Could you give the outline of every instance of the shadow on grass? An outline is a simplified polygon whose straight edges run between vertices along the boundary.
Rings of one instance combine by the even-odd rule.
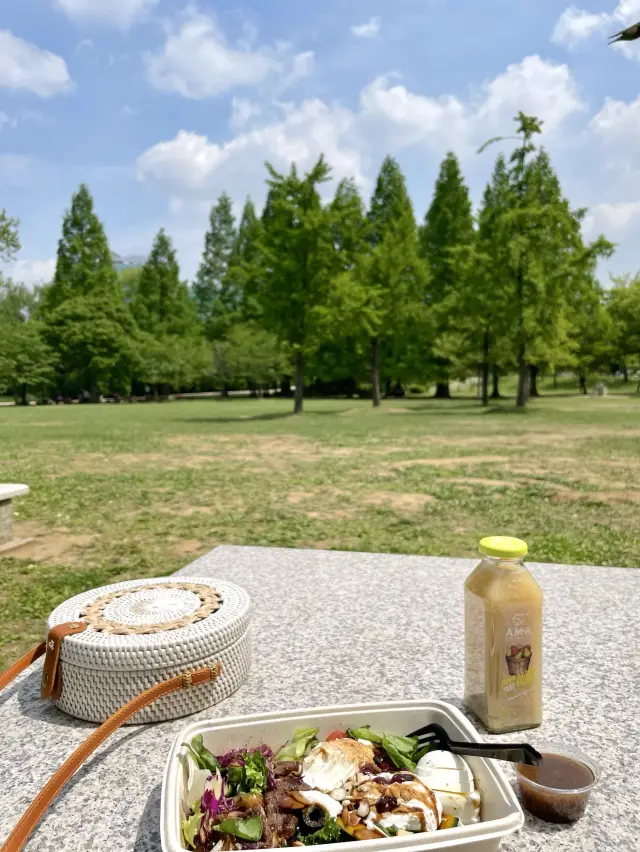
[[[299,417],[291,411],[287,412],[267,413],[252,415],[202,417],[181,418],[173,422],[190,423],[243,423],[264,421],[284,420]],[[343,413],[349,409],[345,408],[328,411],[312,410],[305,410],[301,415],[306,419],[316,417],[335,416]]]

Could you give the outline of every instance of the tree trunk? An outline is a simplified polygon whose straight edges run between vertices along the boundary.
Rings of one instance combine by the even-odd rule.
[[[640,378],[639,380],[636,389],[636,394],[640,394]]]
[[[485,330],[483,338],[483,356],[481,381],[482,393],[482,405],[487,407],[489,400],[489,346],[490,342],[489,337],[489,331]]]
[[[628,383],[628,369],[626,364],[623,364],[622,366],[623,380],[625,384]]]
[[[436,383],[436,388],[434,396],[435,399],[451,399],[449,384],[448,380]]]
[[[377,338],[373,338],[371,342],[371,365],[372,387],[372,403],[374,407],[379,407],[381,403],[380,392],[380,380],[379,357],[379,342]]]
[[[385,384],[384,399],[390,399],[393,393],[392,385],[392,381],[389,377],[385,380]]]
[[[95,380],[92,380],[90,384],[89,393],[90,402],[95,403],[99,402],[99,389]]]
[[[294,410],[294,414],[301,414],[303,411],[304,387],[304,354],[299,351],[296,353],[295,366],[295,389]]]
[[[530,365],[529,368],[530,375],[529,378],[530,383],[529,390],[529,395],[532,397],[538,397],[540,396],[537,385],[537,380],[539,369],[536,365]]]
[[[586,376],[581,373],[579,376],[580,392],[585,395],[587,394]]]
[[[525,408],[528,400],[529,382],[530,375],[528,366],[526,362],[524,345],[521,344],[518,355],[518,387],[516,403],[517,408]]]
[[[22,383],[21,388],[21,405],[25,406],[28,405],[28,387],[26,383]]]
[[[500,399],[501,395],[499,389],[499,371],[498,367],[494,365],[492,368],[492,388],[491,399]]]
[[[557,387],[557,371],[554,370],[553,377],[553,385],[554,391]]]

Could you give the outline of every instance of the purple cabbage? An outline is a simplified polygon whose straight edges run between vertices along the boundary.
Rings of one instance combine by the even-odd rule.
[[[241,748],[232,750],[221,756],[216,757],[218,761],[223,768],[227,767],[231,764],[244,765],[243,755],[246,753],[251,753],[255,751],[260,751],[265,760],[273,756],[273,752],[268,746],[263,744],[254,749]]]

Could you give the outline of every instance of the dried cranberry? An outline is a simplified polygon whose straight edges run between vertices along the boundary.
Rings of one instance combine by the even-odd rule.
[[[402,783],[414,780],[413,779],[413,775],[406,773],[398,773],[393,776],[390,783]]]
[[[398,803],[396,797],[392,796],[382,796],[376,803],[376,809],[378,813],[382,813],[393,810],[397,807]]]
[[[376,775],[379,771],[378,767],[374,764],[369,763],[361,766],[360,769],[361,774],[368,775]]]

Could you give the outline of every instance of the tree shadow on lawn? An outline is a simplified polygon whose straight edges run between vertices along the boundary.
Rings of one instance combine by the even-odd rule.
[[[244,423],[258,421],[265,421],[282,420],[299,417],[292,412],[281,412],[279,413],[266,413],[254,415],[236,416],[223,417],[223,416],[181,418],[173,422],[190,423]],[[302,415],[305,419],[314,417],[335,416],[349,410],[345,408],[333,411],[304,411]]]

